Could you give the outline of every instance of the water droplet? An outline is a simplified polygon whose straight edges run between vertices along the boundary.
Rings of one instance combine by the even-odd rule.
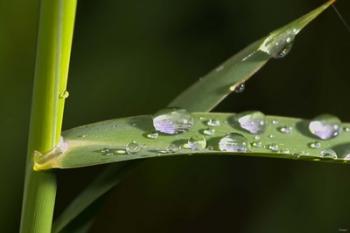
[[[211,136],[215,134],[215,129],[213,128],[209,128],[202,130],[202,132],[204,135]]]
[[[325,149],[320,152],[321,156],[325,159],[337,159],[337,155],[335,151],[331,149]]]
[[[277,120],[272,120],[272,124],[275,125],[279,124],[279,121]]]
[[[157,139],[159,135],[157,132],[151,132],[153,133],[148,133],[146,136],[147,138],[152,139]]]
[[[288,134],[292,133],[293,129],[293,127],[289,126],[283,126],[279,128],[279,131],[284,134]]]
[[[256,140],[260,140],[261,137],[259,135],[255,135],[254,138]]]
[[[272,57],[276,59],[282,58],[284,57],[291,51],[295,37],[298,32],[298,30],[289,30],[289,31],[282,33],[275,35],[277,34],[272,34],[266,39],[260,47],[259,50],[266,53]]]
[[[193,126],[194,122],[192,115],[186,110],[185,109],[173,108],[167,108],[157,112],[153,118],[153,124],[156,130],[163,133],[168,134],[175,134],[182,133],[188,130]]]
[[[230,91],[234,91],[236,93],[242,93],[245,89],[245,83],[242,83],[237,86],[233,86],[233,90]]]
[[[269,138],[273,138],[276,137],[272,134],[269,134],[268,137]]]
[[[219,147],[220,151],[237,152],[247,152],[248,150],[248,141],[243,135],[236,133],[231,133],[221,138],[219,142]]]
[[[309,125],[309,129],[312,134],[321,139],[325,140],[338,136],[341,130],[340,126],[341,122],[337,117],[331,115],[325,114],[323,115],[318,116],[311,121],[310,121]]]
[[[259,134],[265,131],[265,116],[263,113],[256,111],[252,112],[248,112],[242,113],[237,115],[237,120],[241,128],[244,129],[252,134]]]
[[[219,72],[223,70],[225,68],[223,67],[225,66],[221,65],[214,70],[217,72]]]
[[[59,98],[64,99],[68,98],[69,96],[69,92],[66,90],[64,91],[59,94]]]
[[[350,127],[344,127],[343,130],[345,132],[350,132]]]
[[[214,119],[210,119],[205,123],[209,126],[214,127],[220,126],[221,124],[220,120]]]
[[[321,148],[321,143],[317,141],[313,142],[312,142],[308,144],[309,147],[313,149],[317,149]]]
[[[206,148],[206,141],[205,137],[201,136],[194,136],[190,138],[187,143],[188,147],[189,148],[193,151],[197,151],[202,150]]]
[[[278,144],[274,143],[268,145],[265,147],[273,152],[278,152],[279,150],[280,149]]]
[[[114,151],[118,154],[126,154],[126,150],[122,149],[117,149]]]
[[[262,146],[262,142],[260,141],[255,141],[251,143],[251,146],[257,148],[261,148]]]
[[[126,152],[129,154],[134,154],[139,152],[140,150],[141,152],[142,146],[140,144],[133,140],[133,141],[127,144],[125,150],[126,148]]]
[[[177,152],[182,148],[178,145],[174,144],[170,144],[167,148],[166,151],[169,153],[175,153]]]

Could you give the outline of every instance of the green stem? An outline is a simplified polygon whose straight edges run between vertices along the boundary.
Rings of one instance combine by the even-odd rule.
[[[59,141],[62,123],[65,98],[67,95],[66,89],[70,56],[75,15],[77,0],[41,0],[40,11],[39,30],[38,35],[32,105],[27,157],[24,192],[20,231],[22,233],[50,233],[51,229],[56,192],[56,181],[55,174],[51,172],[34,172],[32,168],[33,164],[32,158],[34,150],[45,152],[51,150]]]

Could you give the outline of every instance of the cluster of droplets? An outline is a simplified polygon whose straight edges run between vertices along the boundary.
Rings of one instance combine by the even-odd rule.
[[[336,117],[329,115],[321,115],[311,120],[308,124],[309,133],[313,135],[317,140],[308,142],[304,151],[292,151],[283,144],[274,141],[277,134],[281,134],[276,138],[287,137],[295,131],[294,126],[281,124],[278,119],[272,119],[268,121],[266,117],[262,112],[256,111],[251,111],[234,115],[230,121],[225,121],[224,124],[229,123],[232,127],[247,132],[245,133],[231,132],[217,139],[217,145],[208,145],[207,138],[215,136],[217,130],[222,126],[223,122],[217,119],[212,118],[208,119],[203,117],[199,118],[206,127],[200,130],[198,135],[192,135],[185,143],[171,143],[166,149],[159,150],[159,154],[176,153],[183,149],[192,151],[217,150],[225,152],[249,152],[251,149],[263,152],[267,150],[273,153],[288,154],[296,156],[296,158],[304,158],[311,157],[318,153],[317,158],[324,159],[336,159],[339,157],[334,149],[327,147],[327,143],[322,142],[336,138],[342,132],[350,132],[350,128],[346,127],[342,127],[341,121]],[[191,113],[184,109],[174,108],[169,108],[157,112],[152,119],[155,131],[147,133],[144,136],[152,141],[158,139],[160,135],[175,135],[184,133],[190,130],[194,126],[195,121]],[[116,155],[127,154],[132,155],[141,152],[145,146],[140,144],[133,139],[124,148],[120,149],[102,148],[99,152],[104,155]],[[350,160],[350,146],[349,149],[341,158],[345,160]],[[275,136],[269,128],[269,134],[266,131],[268,125],[273,126],[276,133]],[[250,133],[252,140],[248,140],[249,136]],[[266,144],[262,144],[264,140],[266,140]]]

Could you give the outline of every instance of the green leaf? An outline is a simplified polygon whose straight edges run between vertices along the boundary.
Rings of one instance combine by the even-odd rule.
[[[267,36],[253,43],[229,59],[210,73],[203,77],[186,90],[173,101],[169,105],[169,106],[186,108],[191,111],[204,111],[212,109],[224,99],[228,95],[236,90],[240,85],[248,80],[256,72],[265,65],[268,60],[272,57],[279,57],[279,53],[283,54],[288,52],[288,48],[290,49],[296,35],[308,24],[334,2],[333,0],[326,3],[296,20],[274,31]]]
[[[252,76],[258,70],[270,59],[270,55],[266,53],[266,48],[271,48],[272,44],[286,37],[282,35],[288,35],[293,28],[297,28],[301,29],[330,5],[334,1],[330,1],[299,19],[276,31],[252,44],[236,55],[224,63],[224,69],[220,66],[217,70],[210,73],[176,98],[169,106],[174,106],[186,108],[191,111],[209,111],[214,108],[217,104],[238,86]],[[107,192],[119,183],[119,175],[125,174],[115,169],[114,165],[110,165],[101,175],[78,196],[77,196],[64,212],[58,217],[54,224],[54,232],[58,232],[69,224],[73,220],[78,217],[79,218],[82,211],[90,208],[92,202],[102,202],[101,197]],[[101,177],[114,172],[114,178],[117,182],[112,179],[105,180]],[[103,190],[96,188],[96,184],[109,186]],[[74,206],[80,207],[75,209]]]
[[[259,135],[262,146],[258,147],[250,146],[248,153],[219,151],[218,144],[219,139],[229,133],[238,133],[247,138],[250,145],[256,140],[254,135],[238,127],[235,118],[235,114],[221,113],[193,113],[194,123],[193,127],[186,132],[174,135],[166,135],[160,134],[156,139],[148,138],[147,134],[154,132],[151,115],[145,115],[106,121],[75,128],[64,132],[64,143],[65,151],[62,153],[55,151],[42,156],[35,160],[35,168],[38,170],[56,168],[75,168],[82,167],[147,158],[186,155],[190,154],[194,156],[199,155],[210,155],[214,156],[233,155],[256,156],[292,159],[322,159],[321,150],[328,148],[337,148],[350,142],[350,133],[345,132],[335,138],[321,142],[321,148],[310,148],[309,144],[316,140],[308,130],[307,125],[307,121],[295,118],[275,117],[267,117],[266,129],[263,133]],[[205,149],[193,150],[186,148],[186,144],[190,138],[201,137],[205,137],[207,145]],[[202,133],[208,128],[206,122],[209,119],[215,119],[220,121],[221,125],[213,128],[216,132],[212,135],[206,135]],[[293,132],[289,134],[280,132],[279,127],[287,126],[293,128]],[[272,144],[278,145],[281,150],[273,151],[268,148]],[[330,162],[345,162],[341,159],[332,160],[326,159]],[[279,121],[278,125],[273,124],[272,120]],[[344,124],[343,127],[349,127],[349,124]],[[168,146],[172,146],[171,150]]]

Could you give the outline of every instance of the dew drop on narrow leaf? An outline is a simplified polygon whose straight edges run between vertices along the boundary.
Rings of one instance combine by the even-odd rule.
[[[280,149],[278,144],[274,143],[267,145],[266,148],[273,152],[278,152]]]
[[[251,143],[251,146],[257,148],[261,148],[262,146],[262,142],[260,141],[255,141]]]
[[[147,138],[152,139],[157,139],[159,135],[157,132],[151,132],[153,133],[148,133],[146,136]]]
[[[237,86],[233,86],[231,91],[234,91],[236,93],[242,93],[245,89],[245,83],[242,83]]]
[[[317,149],[321,148],[321,143],[317,141],[313,142],[312,142],[308,144],[309,147],[313,149]]]
[[[265,116],[262,112],[256,111],[252,111],[254,112],[245,112],[237,115],[236,118],[238,123],[241,128],[247,131],[252,134],[259,134],[265,131],[266,125]]]
[[[248,150],[248,140],[242,134],[236,133],[231,133],[221,138],[219,142],[219,147],[220,151],[237,152],[247,152]]]
[[[322,158],[327,159],[337,159],[337,155],[335,151],[331,149],[325,149],[320,152],[322,157]]]
[[[133,141],[127,144],[125,150],[126,148],[126,152],[129,154],[134,154],[139,152],[140,150],[141,152],[142,146],[140,144],[133,140]]]
[[[210,119],[205,123],[209,126],[214,127],[220,126],[221,124],[220,120],[214,119]]]
[[[282,58],[284,57],[291,51],[295,37],[298,32],[298,30],[290,30],[288,31],[278,35],[270,35],[259,48],[262,51],[266,53],[272,57],[276,59]]]
[[[341,121],[336,116],[325,114],[318,116],[309,122],[309,130],[312,134],[321,139],[326,140],[335,137],[339,135],[341,131]]]
[[[279,128],[278,127],[279,132],[283,133],[284,134],[288,134],[292,133],[293,129],[293,127],[289,126],[283,126]]]
[[[213,128],[206,128],[208,129],[203,129],[202,132],[204,135],[211,136],[215,134],[215,129]]]
[[[207,144],[205,137],[197,135],[198,136],[194,136],[189,139],[187,143],[188,147],[189,148],[193,151],[197,151],[204,150],[206,147],[206,142]]]
[[[59,98],[61,99],[65,99],[69,97],[69,92],[66,90],[64,91],[59,94]]]
[[[167,134],[175,134],[182,133],[188,130],[193,126],[194,122],[194,120],[192,116],[187,110],[178,108],[169,108],[161,110],[154,115],[153,120],[153,124],[156,130],[162,133]]]
[[[344,127],[343,130],[345,132],[350,132],[350,127]]]
[[[279,121],[277,120],[272,120],[272,124],[275,125],[279,124]]]

